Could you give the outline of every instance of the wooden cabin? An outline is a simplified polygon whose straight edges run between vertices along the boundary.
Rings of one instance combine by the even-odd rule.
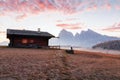
[[[55,37],[53,35],[47,32],[41,32],[40,30],[38,31],[22,30],[19,30],[7,29],[7,38],[10,40],[9,47],[18,47],[31,48],[35,48],[48,47],[49,41],[50,38]]]

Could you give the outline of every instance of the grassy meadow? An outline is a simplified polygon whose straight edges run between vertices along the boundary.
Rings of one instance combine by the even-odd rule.
[[[31,49],[13,48],[0,48],[0,80],[120,80],[120,55],[116,55],[99,53],[82,51],[74,51],[75,54],[68,54],[63,50],[58,50],[40,49]]]

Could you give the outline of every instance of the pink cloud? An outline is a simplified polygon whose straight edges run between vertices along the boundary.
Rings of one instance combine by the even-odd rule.
[[[115,6],[116,10],[120,10],[120,6],[117,5]]]
[[[101,30],[106,31],[113,32],[111,31],[116,32],[120,31],[120,23],[116,24],[114,24],[114,25],[104,29]]]
[[[48,10],[49,12],[49,10],[53,10],[54,12],[54,10],[63,11],[65,13],[69,14],[73,13],[80,12],[87,10],[89,11],[93,10],[97,10],[98,8],[102,7],[109,10],[111,9],[112,5],[109,0],[97,0],[99,1],[93,0],[81,0],[83,1],[79,0],[0,0],[0,11],[4,13],[4,14],[8,13],[6,14],[10,13],[8,12],[13,13],[11,12],[15,13],[13,12],[18,13],[23,13],[38,14],[41,12]],[[116,9],[120,9],[118,4],[116,4]],[[99,3],[102,3],[100,6]]]
[[[18,15],[16,18],[16,20],[21,20],[25,18],[26,17],[28,16],[25,14],[21,14],[23,15]]]
[[[56,26],[60,27],[64,29],[73,29],[73,30],[77,29],[81,29],[83,27],[81,25],[83,24],[77,23],[75,24],[57,24]]]
[[[120,27],[112,27],[108,28],[102,30],[109,31],[118,31],[119,30],[120,32]]]
[[[55,22],[63,22],[63,20],[58,20]]]
[[[112,10],[111,9],[112,6],[108,3],[104,5],[104,8],[108,10]]]
[[[64,20],[57,20],[56,22],[60,23],[61,22],[68,22],[72,21],[79,20],[79,18],[68,18]]]
[[[70,18],[66,19],[66,21],[72,21],[79,20],[79,18]]]

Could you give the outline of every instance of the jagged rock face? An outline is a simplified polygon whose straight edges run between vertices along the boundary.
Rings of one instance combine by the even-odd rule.
[[[60,39],[69,40],[67,39],[72,40],[74,37],[72,33],[67,31],[63,29],[59,34]]]
[[[59,45],[69,45],[74,46],[87,47],[91,47],[96,44],[107,41],[114,40],[120,40],[120,38],[113,37],[102,35],[96,32],[89,29],[87,31],[83,31],[80,33],[76,33],[75,36],[70,32],[63,29],[64,30],[60,31],[59,35],[59,39],[54,40],[51,44],[54,43],[54,44],[58,44],[59,42]]]

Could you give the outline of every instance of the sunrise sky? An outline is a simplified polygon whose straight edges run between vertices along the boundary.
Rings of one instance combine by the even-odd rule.
[[[42,32],[43,31],[47,31],[56,36],[57,36],[61,29],[65,29],[72,32],[74,35],[77,31],[79,34],[81,30],[84,30],[91,29],[97,32],[105,35],[114,36],[120,37],[120,0],[0,0],[0,42],[5,41],[6,41],[6,29],[20,29],[33,30],[37,30],[37,28],[40,28]]]

